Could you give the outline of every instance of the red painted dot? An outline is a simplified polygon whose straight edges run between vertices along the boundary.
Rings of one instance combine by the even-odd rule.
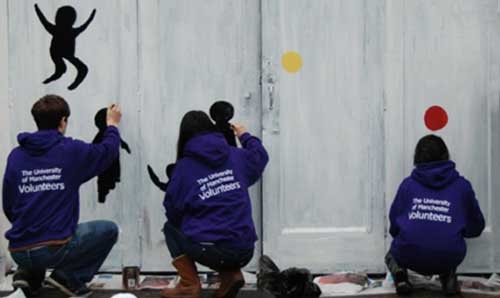
[[[448,116],[446,112],[442,107],[438,106],[431,106],[425,113],[424,119],[426,127],[434,132],[443,128],[447,125],[448,121]]]

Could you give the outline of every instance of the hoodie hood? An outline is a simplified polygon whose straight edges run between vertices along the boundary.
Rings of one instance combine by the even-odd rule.
[[[439,189],[443,188],[451,183],[456,180],[459,176],[459,174],[455,168],[455,163],[452,161],[438,161],[440,162],[435,162],[418,164],[412,172],[411,177],[426,186],[435,189]]]
[[[29,155],[36,156],[42,155],[44,154],[61,141],[64,137],[59,131],[55,130],[43,130],[32,133],[22,133],[18,135],[18,141],[21,148],[28,152]]]
[[[230,152],[230,148],[223,134],[219,133],[205,133],[196,136],[189,140],[185,146],[184,151],[185,156],[195,158],[199,160],[208,164],[211,168],[217,167],[223,164],[228,159]]]

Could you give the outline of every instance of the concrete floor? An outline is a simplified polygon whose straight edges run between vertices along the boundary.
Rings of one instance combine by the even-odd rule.
[[[244,290],[239,293],[238,298],[273,298],[273,296],[269,294],[254,290]],[[442,296],[439,292],[427,291],[418,291],[409,296],[415,298],[450,298],[450,296]],[[154,291],[148,290],[146,291],[141,291],[131,292],[139,298],[160,298],[159,291]],[[56,290],[50,289],[46,289],[38,298],[65,298],[65,295]],[[93,293],[95,294],[90,297],[95,298],[110,298],[113,294],[119,293],[119,291],[109,290],[100,290]],[[395,294],[385,294],[383,295],[370,295],[348,296],[336,296],[336,298],[345,298],[349,297],[366,298],[394,298],[398,296]],[[481,298],[500,297],[500,295],[495,295],[473,294],[467,293],[456,297],[471,298]],[[203,292],[203,298],[208,298],[212,296],[213,291],[208,290]],[[0,297],[8,296],[9,293],[4,292],[0,293]]]

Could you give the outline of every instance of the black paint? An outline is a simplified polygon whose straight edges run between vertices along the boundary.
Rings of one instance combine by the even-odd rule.
[[[229,145],[237,147],[236,138],[234,132],[231,128],[231,124],[228,122],[234,117],[234,108],[229,102],[221,101],[216,101],[210,108],[209,112],[212,119],[215,123],[216,128],[219,132],[223,133]]]
[[[98,200],[100,203],[104,203],[108,194],[112,190],[116,188],[116,184],[120,182],[121,171],[120,160],[119,156],[112,164],[109,168],[105,170],[102,174],[98,176],[97,182],[98,190]],[[105,130],[106,130],[107,126],[106,120],[107,116],[107,108],[103,108],[96,113],[94,120],[95,125],[99,130],[92,143],[96,144],[102,142]],[[120,139],[121,144],[121,148],[131,154],[131,151],[129,146],[124,140]]]
[[[234,107],[229,102],[223,101],[216,101],[210,108],[209,112],[211,117],[215,124],[217,131],[223,133],[225,138],[229,145],[237,147],[236,138],[234,133],[229,122],[234,116]],[[168,185],[168,181],[163,183],[158,176],[154,171],[150,165],[148,165],[147,170],[150,178],[154,185],[158,187],[161,190],[165,192]],[[175,164],[169,164],[166,169],[166,174],[169,180],[172,176],[175,166]]]
[[[150,165],[147,166],[148,173],[152,182],[161,190],[165,192],[167,188],[168,184],[168,180],[167,182],[162,182],[156,174]],[[169,164],[166,168],[165,172],[169,180],[170,179],[172,178],[173,172],[175,168],[175,164]]]
[[[55,67],[55,73],[42,83],[47,84],[60,78],[66,72],[67,68],[63,59],[65,59],[75,66],[78,72],[77,76],[72,84],[68,88],[70,91],[75,89],[83,82],[88,72],[88,66],[75,56],[75,50],[76,38],[88,27],[95,17],[96,12],[95,8],[86,22],[82,26],[75,28],[73,26],[77,18],[77,11],[71,6],[62,6],[56,11],[55,24],[50,23],[39,8],[35,3],[35,11],[40,21],[48,33],[52,35],[52,39],[50,49],[50,55]]]

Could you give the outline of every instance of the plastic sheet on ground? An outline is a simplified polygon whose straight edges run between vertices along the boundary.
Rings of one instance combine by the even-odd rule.
[[[169,284],[172,283],[172,282],[174,278],[172,277],[158,276],[146,276],[140,283],[139,287],[141,290],[150,289],[161,289],[168,288]]]
[[[134,295],[129,293],[119,293],[114,295],[110,298],[136,298],[138,297]]]
[[[459,283],[460,281],[462,291],[473,292],[487,293],[496,294],[500,294],[500,276],[497,274],[492,274],[489,279],[484,278],[470,277],[459,277]]]
[[[328,275],[316,277],[314,281],[320,288],[322,292],[322,296],[355,295],[361,292],[370,286],[370,281],[366,274],[345,272],[341,272],[339,273],[335,273]]]
[[[123,282],[122,275],[120,274],[99,274],[95,276],[94,276],[93,280],[89,283],[89,287],[92,289],[123,289]]]

